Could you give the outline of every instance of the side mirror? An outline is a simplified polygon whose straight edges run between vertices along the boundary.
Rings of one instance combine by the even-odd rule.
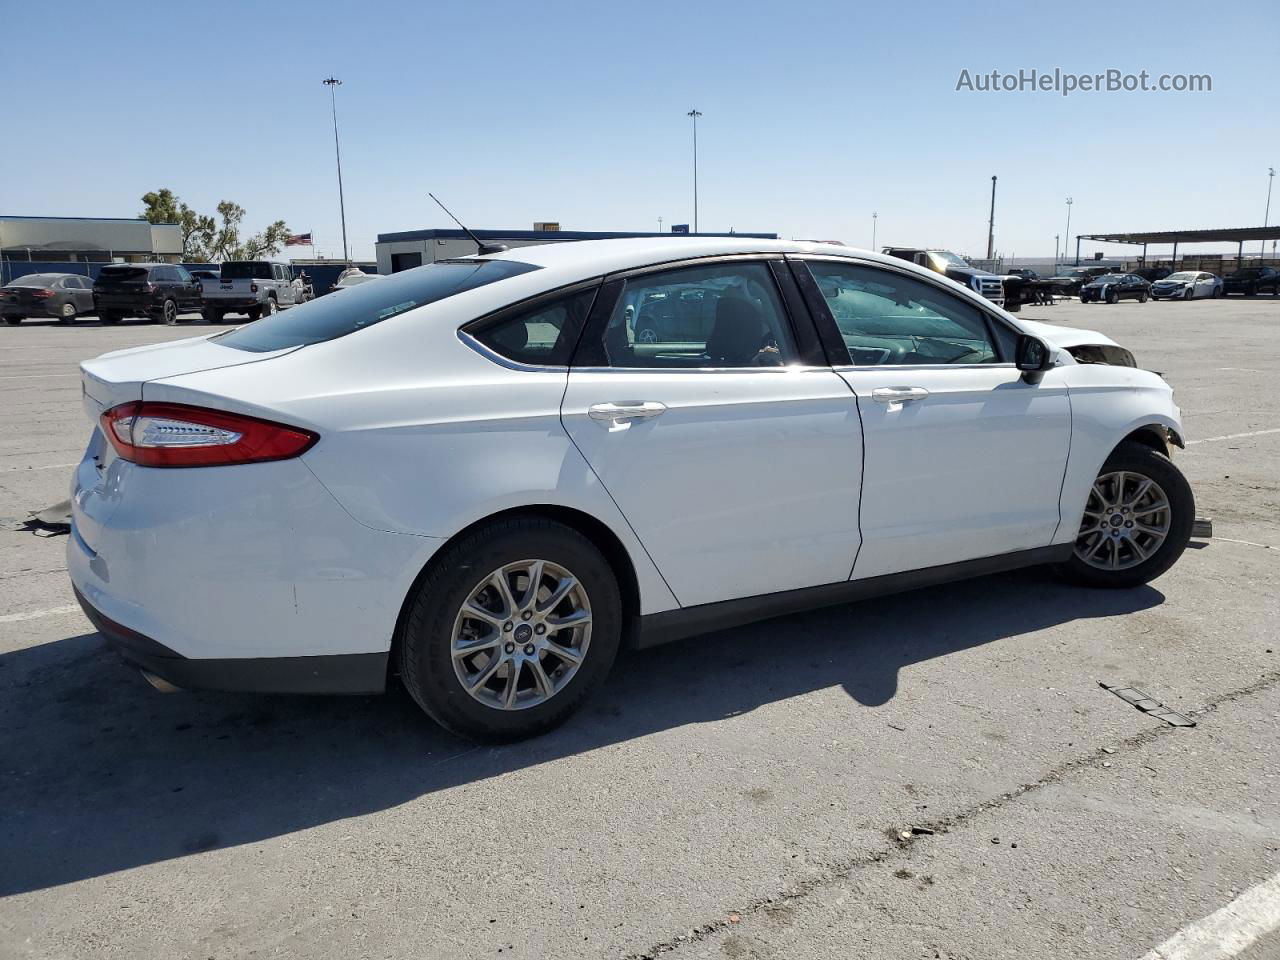
[[[1022,333],[1017,340],[1015,352],[1015,366],[1023,373],[1022,380],[1030,384],[1039,383],[1043,378],[1044,372],[1053,366],[1052,354],[1047,344],[1039,338]]]

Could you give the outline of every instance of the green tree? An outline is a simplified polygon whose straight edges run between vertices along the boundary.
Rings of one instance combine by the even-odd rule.
[[[188,262],[211,262],[258,259],[274,256],[282,249],[290,231],[283,219],[273,222],[263,231],[241,240],[240,232],[245,210],[235,202],[223,201],[217,205],[217,217],[198,214],[166,187],[142,196],[144,205],[143,218],[152,223],[177,223],[182,229],[183,261]]]

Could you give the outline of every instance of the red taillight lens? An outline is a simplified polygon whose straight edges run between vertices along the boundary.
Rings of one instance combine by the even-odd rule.
[[[258,285],[255,283],[250,286],[250,292],[254,293],[258,293]]]
[[[302,454],[318,440],[318,435],[312,432],[261,419],[183,404],[132,402],[111,408],[101,415],[102,430],[121,458],[143,466],[160,467],[197,467],[241,464],[288,459]]]
[[[35,289],[37,290],[32,290],[30,295],[34,298],[41,299],[46,299],[54,296],[54,291],[50,289]]]

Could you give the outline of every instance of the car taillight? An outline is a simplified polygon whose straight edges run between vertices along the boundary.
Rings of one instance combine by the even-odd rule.
[[[103,432],[122,459],[144,466],[157,467],[194,467],[243,464],[287,459],[301,455],[319,439],[317,434],[306,430],[252,417],[182,404],[143,402],[130,402],[109,409],[100,416]]]
[[[41,299],[46,299],[54,296],[54,291],[50,289],[37,289],[32,291],[30,295],[34,298]]]

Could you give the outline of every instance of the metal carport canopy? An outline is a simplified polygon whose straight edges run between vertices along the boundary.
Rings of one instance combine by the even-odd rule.
[[[1280,225],[1260,227],[1187,230],[1101,234],[1077,234],[1077,240],[1087,239],[1106,242],[1134,244],[1170,244],[1216,242],[1243,242],[1273,239],[1280,240]]]

